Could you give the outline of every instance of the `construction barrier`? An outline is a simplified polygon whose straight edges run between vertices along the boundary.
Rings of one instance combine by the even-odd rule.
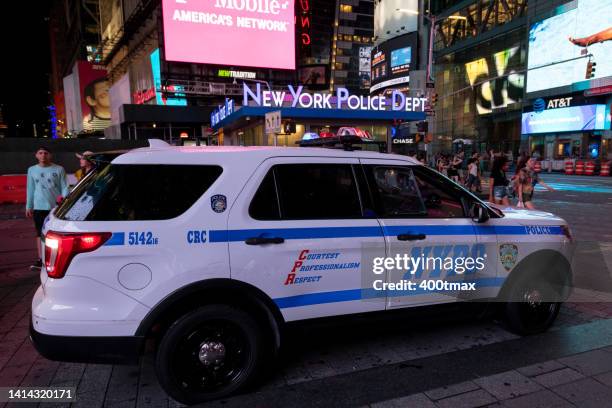
[[[534,169],[536,173],[540,173],[542,169],[541,162],[538,160],[537,160],[534,165]]]
[[[603,176],[609,176],[610,174],[610,162],[602,162],[601,165],[600,174],[598,175]]]
[[[23,174],[24,175],[4,175],[0,176],[0,203],[10,202],[11,203],[26,203],[27,179],[27,175]]]
[[[588,161],[585,166],[585,175],[589,176],[593,176],[594,175],[595,163],[592,161]]]
[[[575,174],[578,175],[583,175],[584,173],[584,163],[582,160],[578,160],[576,161],[576,165]]]
[[[570,175],[574,174],[574,167],[573,162],[571,159],[567,159],[565,162],[565,173],[566,175]]]

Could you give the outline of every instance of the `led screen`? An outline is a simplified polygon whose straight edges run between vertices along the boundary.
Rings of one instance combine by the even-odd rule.
[[[524,74],[518,72],[513,68],[519,66],[521,57],[520,48],[516,46],[493,54],[489,56],[472,61],[465,64],[466,72],[469,84],[474,87],[474,94],[477,112],[481,115],[491,113],[493,109],[504,108],[511,104],[521,100],[523,92]]]
[[[379,45],[372,48],[371,55],[371,81],[370,92],[375,92],[393,86],[405,86],[409,81],[409,76],[410,70],[416,66],[417,48],[417,33],[411,33],[396,37],[384,42]]]
[[[560,14],[536,23],[531,26],[529,33],[529,44],[527,92],[532,92],[569,85],[586,80],[587,64],[589,60],[588,54],[592,54],[591,61],[597,63],[593,78],[600,78],[612,76],[612,0],[577,0],[577,6]]]
[[[162,0],[166,60],[186,62],[214,64],[229,66],[242,66],[284,69],[295,69],[295,45],[294,0]]]
[[[587,105],[545,110],[540,112],[527,112],[522,114],[522,134],[561,132],[568,131],[599,130],[603,130],[610,127],[610,122],[606,115],[606,105],[600,104],[595,105]]]
[[[318,65],[316,66],[311,66],[303,67],[299,69],[299,78],[300,84],[307,85],[324,85],[327,83],[326,76],[326,65]]]
[[[404,72],[408,72],[410,67],[411,59],[411,47],[407,47],[391,51],[391,62],[390,60],[391,72],[394,74]]]

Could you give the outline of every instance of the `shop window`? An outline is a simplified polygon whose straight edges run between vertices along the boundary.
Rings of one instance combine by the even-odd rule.
[[[341,4],[340,7],[340,11],[346,13],[352,13],[353,10],[352,5]]]

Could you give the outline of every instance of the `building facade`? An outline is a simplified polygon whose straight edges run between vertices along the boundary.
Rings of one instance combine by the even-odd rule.
[[[556,169],[561,169],[566,158],[598,161],[612,159],[610,120],[610,106],[612,102],[612,24],[610,18],[611,0],[593,0],[553,1],[531,0],[528,14],[527,33],[529,46],[528,55],[528,73],[525,89],[526,93],[522,116],[522,141],[523,149],[549,162]]]
[[[527,0],[434,1],[432,3],[432,12],[436,17],[434,49],[434,72],[437,101],[435,108],[433,151],[451,151],[461,149],[484,151],[490,149],[517,154],[521,141],[521,116],[524,97],[525,72],[527,61],[527,38],[526,33],[528,4]]]

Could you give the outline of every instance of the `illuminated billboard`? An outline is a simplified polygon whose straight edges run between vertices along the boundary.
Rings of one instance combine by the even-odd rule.
[[[493,109],[504,108],[513,103],[520,101],[522,97],[524,84],[524,74],[516,72],[514,68],[520,66],[520,59],[521,57],[520,48],[517,46],[493,54],[487,57],[478,59],[465,64],[466,72],[469,84],[475,88],[475,100],[477,112],[481,115],[485,114],[492,113]]]
[[[417,54],[417,33],[410,33],[392,39],[372,48],[371,61],[371,82],[370,93],[375,92],[387,88],[407,85],[409,81],[409,73],[416,65],[415,58]]]
[[[327,85],[326,65],[314,65],[300,68],[298,72],[299,76],[300,83],[306,85]]]
[[[78,74],[80,100],[82,124],[82,130],[86,132],[102,131],[111,124],[111,110],[109,92],[109,84],[107,78],[107,72],[103,66],[97,65],[84,61],[78,61],[76,66]]]
[[[606,105],[600,104],[595,105],[586,105],[544,110],[537,112],[527,112],[522,114],[522,134],[547,133],[573,131],[606,130],[610,128],[609,113],[606,113]]]
[[[536,23],[530,27],[529,36],[529,45],[527,87],[527,93],[570,85],[587,80],[587,65],[589,61],[597,63],[592,78],[594,79],[612,76],[612,21],[610,12],[612,8],[612,0],[577,0],[573,8],[555,16]]]
[[[165,46],[165,59],[171,61],[214,64],[229,66],[242,66],[284,69],[295,69],[295,41],[294,0],[162,0]]]
[[[392,73],[395,74],[403,72],[408,72],[410,67],[411,59],[411,47],[407,47],[391,51],[391,59],[390,64]]]

